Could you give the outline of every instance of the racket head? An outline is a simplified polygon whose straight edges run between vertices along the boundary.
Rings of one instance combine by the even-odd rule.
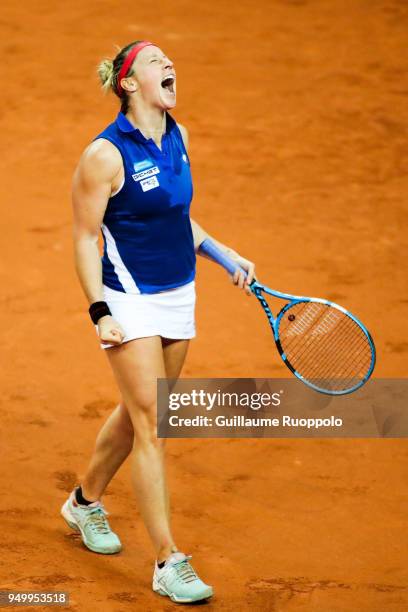
[[[370,377],[375,367],[376,355],[375,347],[372,337],[366,328],[357,318],[342,307],[330,301],[316,298],[304,298],[300,297],[292,300],[282,308],[273,324],[275,342],[285,365],[305,384],[319,392],[331,395],[342,395],[352,393],[362,386]]]

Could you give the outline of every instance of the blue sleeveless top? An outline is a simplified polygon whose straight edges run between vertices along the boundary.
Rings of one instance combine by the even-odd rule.
[[[120,190],[109,199],[101,227],[104,244],[102,263],[103,283],[112,289],[127,293],[154,293],[184,285],[195,278],[195,250],[189,212],[193,191],[189,160],[180,131],[174,119],[166,111],[166,132],[162,135],[161,151],[152,139],[146,139],[140,131],[132,126],[124,114],[120,112],[115,121],[94,139],[103,138],[113,143],[121,153],[124,169],[124,183]]]

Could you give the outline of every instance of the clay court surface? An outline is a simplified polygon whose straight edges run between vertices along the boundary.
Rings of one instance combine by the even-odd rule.
[[[191,214],[208,232],[256,262],[259,279],[280,290],[332,298],[362,317],[374,336],[378,350],[377,377],[408,376],[407,303],[407,104],[406,55],[408,7],[404,0],[297,0],[188,2],[72,1],[63,4],[41,0],[21,3],[3,2],[0,22],[2,61],[2,102],[0,114],[2,145],[2,239],[1,502],[1,588],[70,591],[72,610],[83,612],[171,611],[176,605],[150,592],[153,552],[142,524],[131,488],[129,464],[123,466],[103,499],[125,548],[118,556],[106,557],[90,553],[59,517],[60,505],[85,471],[97,431],[119,398],[106,356],[99,346],[73,266],[70,191],[71,174],[82,150],[117,114],[117,100],[101,95],[94,71],[99,60],[135,38],[155,40],[174,61],[178,75],[178,104],[173,116],[189,128],[195,194]],[[400,612],[408,610],[407,533],[407,445],[405,440],[171,440],[167,446],[176,539],[181,549],[193,554],[193,564],[217,593],[208,610],[344,612]],[[197,338],[192,344],[183,374],[188,377],[286,377],[256,299],[248,299],[229,283],[226,273],[207,261],[198,262]]]

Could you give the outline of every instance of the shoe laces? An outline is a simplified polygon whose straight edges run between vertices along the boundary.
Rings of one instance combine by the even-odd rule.
[[[109,524],[106,518],[108,513],[101,503],[99,506],[94,508],[90,509],[88,513],[88,517],[86,522],[91,528],[94,532],[106,534],[110,532]]]
[[[188,561],[188,560],[192,558],[191,556],[187,556],[186,559],[180,561],[172,565],[177,577],[184,583],[188,583],[193,581],[197,579],[198,577],[194,570]]]

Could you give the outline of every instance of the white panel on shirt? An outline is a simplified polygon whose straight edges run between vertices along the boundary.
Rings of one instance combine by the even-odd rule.
[[[106,225],[102,223],[101,228],[106,240],[107,255],[112,264],[117,275],[123,287],[127,293],[136,293],[140,294],[140,290],[126,267],[118,251],[115,240]]]

